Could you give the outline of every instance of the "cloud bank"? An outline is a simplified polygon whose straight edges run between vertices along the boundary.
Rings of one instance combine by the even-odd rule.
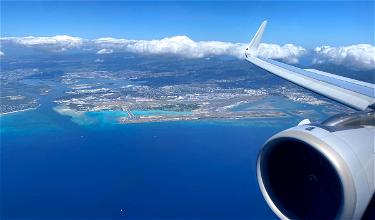
[[[356,67],[357,69],[361,69],[368,70],[375,69],[375,47],[371,45],[367,44],[357,44],[359,45],[354,45],[342,47],[323,46],[315,48],[314,51],[316,55],[313,61],[315,63],[321,64],[322,63],[333,63],[339,65],[343,65],[349,67]]]
[[[1,38],[1,43],[7,43],[29,47],[39,49],[45,49],[53,51],[64,51],[70,49],[79,47],[84,44],[84,40],[81,38],[77,37],[73,37],[65,35],[55,35],[57,36],[49,37],[35,37],[31,36],[25,37],[13,37]]]
[[[60,52],[76,49],[82,50],[99,54],[107,54],[119,52],[129,52],[144,55],[172,55],[189,58],[200,58],[214,56],[229,56],[244,59],[244,53],[247,43],[238,43],[215,41],[195,41],[186,36],[177,36],[169,37],[157,40],[133,40],[113,38],[108,37],[91,40],[63,35],[58,35],[51,37],[14,37],[0,38],[2,45],[9,45]],[[312,63],[318,64],[329,63],[340,65],[344,65],[356,69],[370,70],[375,69],[375,46],[367,44],[362,44],[340,47],[323,46],[312,49],[306,49],[300,46],[291,44],[279,45],[261,43],[257,55],[264,57],[274,59],[278,59],[288,63],[295,64],[299,62],[301,57],[307,55],[311,56]]]
[[[281,46],[274,44],[260,44],[259,46],[258,53],[257,55],[268,58],[275,59],[280,59],[288,63],[294,64],[299,62],[299,58],[305,54],[306,54],[307,50],[305,48],[291,44],[286,44],[282,46]]]
[[[176,36],[172,37],[169,37],[158,40],[133,40],[109,38],[100,38],[93,41],[96,47],[103,48],[111,48],[112,50],[132,52],[139,54],[167,54],[176,55],[189,58],[200,58],[212,56],[231,56],[239,58],[244,58],[244,51],[247,45],[242,43],[223,42],[219,41],[194,41],[186,36]],[[281,46],[274,44],[260,44],[259,55],[269,58],[280,59],[290,63],[298,63],[298,58],[304,54],[306,50],[299,46],[288,44]]]

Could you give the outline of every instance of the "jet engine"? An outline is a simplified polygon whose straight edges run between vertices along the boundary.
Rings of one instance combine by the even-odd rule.
[[[280,132],[269,139],[264,145],[258,157],[257,164],[257,177],[260,189],[267,203],[277,216],[284,219],[358,219],[362,217],[374,193],[374,155],[375,121],[374,112],[368,113],[339,115],[329,119],[322,123],[302,125]]]

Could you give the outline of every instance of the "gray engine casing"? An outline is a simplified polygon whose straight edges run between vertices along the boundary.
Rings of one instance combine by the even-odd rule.
[[[265,144],[258,157],[257,164],[257,177],[260,189],[267,203],[277,216],[283,219],[308,218],[324,218],[357,219],[361,218],[367,207],[374,193],[374,162],[375,158],[374,149],[375,127],[361,127],[338,129],[315,125],[301,125],[281,132],[270,138]]]

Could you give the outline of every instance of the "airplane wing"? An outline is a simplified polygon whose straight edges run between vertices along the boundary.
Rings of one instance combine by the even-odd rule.
[[[269,72],[305,88],[355,109],[360,110],[368,110],[375,109],[375,85],[373,84],[360,81],[344,77],[321,71],[313,69],[303,69],[299,68],[266,58],[256,56],[256,54],[261,39],[268,21],[264,21],[261,25],[248,47],[246,48],[245,53],[246,60]]]

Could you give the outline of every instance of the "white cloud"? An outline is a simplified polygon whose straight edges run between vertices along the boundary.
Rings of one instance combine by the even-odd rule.
[[[175,36],[173,37],[165,38],[158,40],[132,40],[109,38],[101,38],[94,41],[99,48],[111,48],[141,54],[170,54],[190,58],[198,58],[221,55],[237,57],[238,58],[244,58],[244,51],[247,45],[248,44],[214,41],[194,41],[186,36]],[[294,63],[298,62],[298,58],[305,53],[305,49],[299,46],[295,46],[291,44],[288,44],[281,46],[274,44],[261,44],[259,51],[260,55],[268,58],[281,59],[289,63]]]
[[[68,36],[66,35],[55,35],[57,36],[49,37],[35,37],[31,36],[27,37],[17,38],[16,41],[19,44],[27,46],[49,45],[63,45],[69,48],[81,45],[83,42],[82,38]]]
[[[77,37],[73,37],[65,35],[55,35],[57,36],[49,37],[35,37],[31,36],[25,37],[10,37],[0,38],[1,42],[9,43],[13,43],[14,44],[33,48],[37,48],[50,49],[54,51],[64,51],[68,49],[75,48],[80,46],[83,45],[84,41],[82,38]]]
[[[90,40],[64,35],[58,35],[51,37],[14,37],[0,38],[1,43],[4,45],[8,44],[37,49],[45,49],[49,51],[66,51],[72,49],[81,49],[85,51],[96,51],[97,54],[109,54],[115,52],[130,52],[140,54],[167,54],[190,58],[200,58],[214,56],[230,56],[242,59],[244,58],[244,51],[247,45],[243,43],[238,43],[215,41],[195,41],[186,36],[177,36],[169,37],[157,40],[133,40],[113,38],[109,37]],[[256,53],[260,56],[273,59],[279,59],[285,62],[294,64],[299,62],[300,58],[307,54],[313,56],[311,58],[313,63],[333,63],[339,65],[343,65],[355,69],[361,69],[370,70],[375,69],[375,47],[368,44],[362,44],[343,47],[338,47],[324,46],[318,47],[313,50],[309,50],[297,45],[289,44],[282,45],[262,43]]]
[[[280,59],[288,63],[294,64],[299,62],[299,58],[304,55],[307,51],[305,48],[291,44],[286,44],[282,46],[274,44],[265,44],[263,43],[259,45],[258,54],[260,56],[273,59]]]
[[[176,36],[168,38],[164,38],[160,40],[149,40],[151,41],[141,40],[129,43],[127,46],[128,51],[137,53],[146,54],[172,54],[190,58],[198,58],[215,55],[230,55],[238,57],[240,56],[238,49],[241,45],[227,42],[211,41],[204,41],[196,42],[192,40],[186,36]]]
[[[113,38],[108,37],[104,38],[100,38],[93,40],[95,44],[103,46],[112,47],[119,47],[124,46],[131,43],[136,42],[135,40],[131,40],[123,39]]]
[[[109,54],[113,53],[113,50],[112,49],[108,49],[104,48],[105,49],[102,49],[98,51],[97,50],[97,54]]]
[[[0,51],[0,57],[5,56],[4,52]]]
[[[367,44],[359,44],[355,45],[340,47],[322,46],[314,49],[315,54],[314,63],[331,63],[339,65],[343,65],[349,67],[357,69],[370,70],[375,69],[375,47],[371,45]]]
[[[219,41],[194,41],[186,36],[177,36],[169,37],[158,40],[134,40],[111,38],[109,37],[92,40],[85,40],[81,38],[64,35],[58,35],[53,37],[32,37],[10,38],[1,38],[2,41],[10,42],[22,46],[49,49],[53,51],[63,51],[74,48],[83,47],[86,49],[98,49],[97,54],[107,54],[115,52],[113,51],[131,52],[139,54],[167,54],[176,55],[189,58],[199,58],[213,56],[231,56],[239,58],[244,58],[244,51],[247,45],[242,43],[223,42]],[[274,44],[261,44],[258,53],[262,56],[269,58],[280,59],[289,63],[297,63],[299,57],[303,55],[306,50],[302,47],[289,44],[282,46]]]

